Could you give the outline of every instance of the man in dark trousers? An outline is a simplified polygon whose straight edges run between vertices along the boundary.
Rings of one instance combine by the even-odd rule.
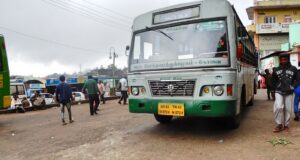
[[[123,104],[126,105],[127,103],[128,93],[127,95],[128,89],[128,83],[125,77],[121,78],[118,85],[119,85],[118,87],[121,91],[121,97],[118,102],[120,105],[122,100],[123,100]]]
[[[282,54],[279,56],[280,66],[273,69],[272,78],[272,84],[275,88],[275,100],[274,107],[275,117],[275,121],[278,125],[274,128],[273,132],[279,132],[283,130],[287,130],[288,131],[291,114],[293,103],[293,94],[294,88],[299,85],[298,84],[297,80],[299,79],[299,74],[298,76],[297,68],[291,65],[289,61],[289,56],[286,54]]]
[[[66,83],[65,82],[65,76],[61,75],[59,78],[61,82],[57,87],[56,90],[56,96],[57,102],[61,103],[60,104],[60,108],[61,114],[62,125],[66,125],[66,123],[64,119],[64,113],[65,107],[67,108],[69,117],[69,122],[72,123],[75,121],[72,118],[71,105],[71,101],[73,100],[71,87]]]
[[[84,93],[86,89],[87,90],[89,99],[90,111],[90,115],[98,114],[97,112],[99,104],[100,104],[99,99],[99,91],[98,89],[96,79],[95,81],[91,75],[89,75],[88,78],[89,79],[85,82],[82,90],[83,90]]]
[[[272,75],[270,73],[269,69],[265,69],[265,74],[259,74],[263,77],[264,77],[267,89],[267,93],[268,99],[269,100],[271,99],[270,95],[272,96],[272,100],[275,100],[275,96],[274,93],[271,88],[272,88],[270,83],[272,82],[270,82]]]

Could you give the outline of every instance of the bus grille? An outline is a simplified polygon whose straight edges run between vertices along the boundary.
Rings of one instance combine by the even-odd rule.
[[[195,81],[193,80],[187,80],[185,81],[149,81],[150,88],[152,93],[152,96],[193,96],[195,84]]]

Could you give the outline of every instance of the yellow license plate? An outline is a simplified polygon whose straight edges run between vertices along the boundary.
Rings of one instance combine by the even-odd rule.
[[[167,103],[159,103],[158,106],[158,114],[161,115],[178,116],[182,116],[180,117],[184,116],[184,104]]]

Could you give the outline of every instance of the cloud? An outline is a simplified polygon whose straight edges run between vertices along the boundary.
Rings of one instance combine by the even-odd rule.
[[[168,0],[164,1],[160,0],[145,1],[137,0],[105,0],[101,1],[93,0],[86,1],[103,6],[107,9],[100,8],[95,5],[88,7],[98,11],[90,16],[84,16],[89,12],[79,12],[75,10],[69,10],[58,7],[52,4],[57,0],[28,0],[24,1],[14,0],[1,0],[0,11],[0,33],[4,34],[6,41],[7,50],[12,74],[21,74],[44,75],[56,72],[73,72],[78,71],[80,63],[84,69],[98,67],[102,65],[107,66],[113,62],[109,58],[110,47],[114,47],[119,56],[116,60],[116,65],[122,68],[127,65],[127,58],[124,53],[126,45],[130,44],[131,36],[130,28],[133,17],[152,10],[180,3],[190,2],[195,0]],[[229,0],[235,4],[238,12],[243,12],[242,19],[245,22],[245,9],[247,5],[251,5],[251,0],[246,0],[242,3],[237,0]],[[82,0],[72,1],[74,6],[77,2],[79,8],[88,4]],[[62,1],[55,3],[58,6]],[[120,18],[124,20],[120,23],[121,20],[115,18]],[[116,11],[111,13],[109,10]],[[69,7],[73,7],[70,3]]]

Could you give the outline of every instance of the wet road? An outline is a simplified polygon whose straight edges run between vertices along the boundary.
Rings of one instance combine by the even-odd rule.
[[[254,106],[247,108],[244,112],[240,128],[236,130],[229,130],[220,123],[208,119],[194,118],[181,118],[173,120],[171,124],[166,125],[162,125],[156,122],[153,115],[145,114],[132,114],[128,112],[128,106],[120,105],[115,101],[107,101],[107,104],[101,106],[100,114],[95,116],[89,116],[89,109],[87,104],[74,105],[72,109],[74,115],[75,123],[62,126],[60,122],[58,108],[53,108],[45,110],[30,112],[23,114],[16,114],[0,115],[0,159],[7,160],[12,159],[29,160],[54,160],[59,159],[76,160],[113,159],[144,160],[151,159],[155,160],[192,159],[261,159],[271,160],[290,159],[299,159],[300,143],[300,122],[292,122],[290,133],[284,132],[277,134],[271,132],[274,127],[272,101],[266,101],[265,90],[259,90],[259,94],[255,98]],[[294,143],[286,146],[277,146],[273,147],[268,141],[276,137],[285,137]]]

